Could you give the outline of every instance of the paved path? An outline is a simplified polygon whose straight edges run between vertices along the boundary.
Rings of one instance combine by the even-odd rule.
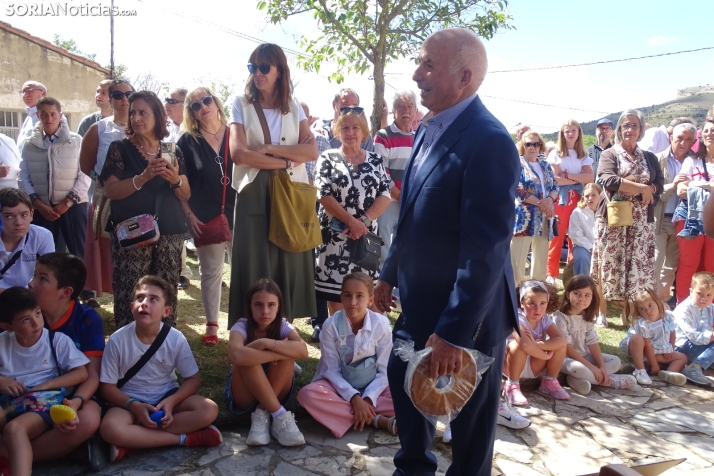
[[[597,388],[586,397],[572,392],[570,402],[555,402],[536,393],[533,386],[523,386],[531,406],[518,411],[532,420],[531,428],[517,431],[498,427],[494,459],[493,476],[569,476],[596,472],[599,466],[610,463],[643,463],[683,457],[688,460],[663,474],[667,476],[714,476],[714,391],[691,386],[674,387],[654,378],[653,386],[626,391]],[[399,446],[397,438],[374,428],[361,432],[350,431],[342,440],[335,440],[325,428],[309,418],[297,422],[308,443],[300,448],[282,448],[275,442],[263,448],[247,447],[244,443],[248,428],[242,427],[223,432],[225,442],[221,447],[206,449],[175,448],[132,452],[120,462],[109,464],[99,475],[141,476],[170,475],[223,476],[272,475],[276,476],[339,475],[380,476],[393,474],[392,458]],[[35,476],[67,476],[91,474],[80,466],[47,464],[36,467]],[[438,474],[444,473],[450,461],[450,447],[437,438],[433,448],[439,462]]]

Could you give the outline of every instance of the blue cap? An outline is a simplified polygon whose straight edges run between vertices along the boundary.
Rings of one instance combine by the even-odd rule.
[[[596,127],[603,124],[607,124],[608,125],[612,128],[614,128],[612,121],[606,118],[602,118],[604,119],[601,119],[597,122]]]

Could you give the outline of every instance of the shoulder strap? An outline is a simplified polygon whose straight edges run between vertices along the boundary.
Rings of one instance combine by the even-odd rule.
[[[272,144],[270,133],[266,118],[263,110],[258,98],[255,98],[253,105],[260,122],[264,137],[264,144],[268,145]]]
[[[710,181],[710,179],[706,165],[706,161],[705,158],[702,158],[702,161],[703,169],[706,181]]]
[[[342,313],[336,313],[334,316],[336,329],[338,333],[340,339],[340,343],[339,354],[341,362],[345,362],[345,355],[347,351],[346,340],[346,329],[344,321],[347,319],[343,311]]]
[[[51,329],[48,328],[50,346],[53,359],[54,359],[57,371],[59,376],[63,375],[63,373],[59,364],[54,343],[55,332]]]
[[[136,375],[157,351],[163,343],[172,327],[164,323],[161,330],[149,348],[142,356],[127,372],[116,384],[118,388],[120,388],[125,385],[128,381]]]
[[[225,212],[226,191],[228,180],[227,174],[228,168],[229,144],[230,129],[227,126],[224,135],[224,166],[222,172],[222,178],[221,180],[223,185],[222,196],[221,215]],[[261,122],[261,126],[263,126],[263,122]],[[263,114],[263,120],[265,119]],[[261,111],[262,114],[262,108]],[[265,128],[264,131],[265,134]]]
[[[6,271],[12,267],[16,262],[19,258],[23,250],[17,250],[12,256],[5,266],[0,271],[0,278],[1,280]],[[29,230],[25,237],[25,245],[26,245],[29,237]]]

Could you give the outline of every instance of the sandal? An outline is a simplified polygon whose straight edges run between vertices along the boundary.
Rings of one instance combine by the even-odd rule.
[[[217,345],[218,341],[218,337],[217,335],[209,336],[206,335],[202,337],[202,339],[205,344],[209,346],[213,346]],[[218,323],[207,322],[205,327],[219,327]]]
[[[396,417],[394,416],[387,419],[387,428],[389,432],[393,435],[398,436],[396,421]],[[374,428],[381,429],[379,425],[379,421],[382,416],[381,414],[377,414],[373,422]]]

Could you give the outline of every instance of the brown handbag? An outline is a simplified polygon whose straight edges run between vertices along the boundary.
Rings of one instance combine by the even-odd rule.
[[[228,220],[224,213],[225,209],[226,193],[227,185],[229,180],[226,174],[228,167],[229,135],[229,130],[225,130],[224,149],[224,164],[221,181],[223,185],[222,202],[220,214],[206,223],[198,226],[201,235],[194,237],[194,243],[196,247],[200,247],[232,241],[232,235]]]

